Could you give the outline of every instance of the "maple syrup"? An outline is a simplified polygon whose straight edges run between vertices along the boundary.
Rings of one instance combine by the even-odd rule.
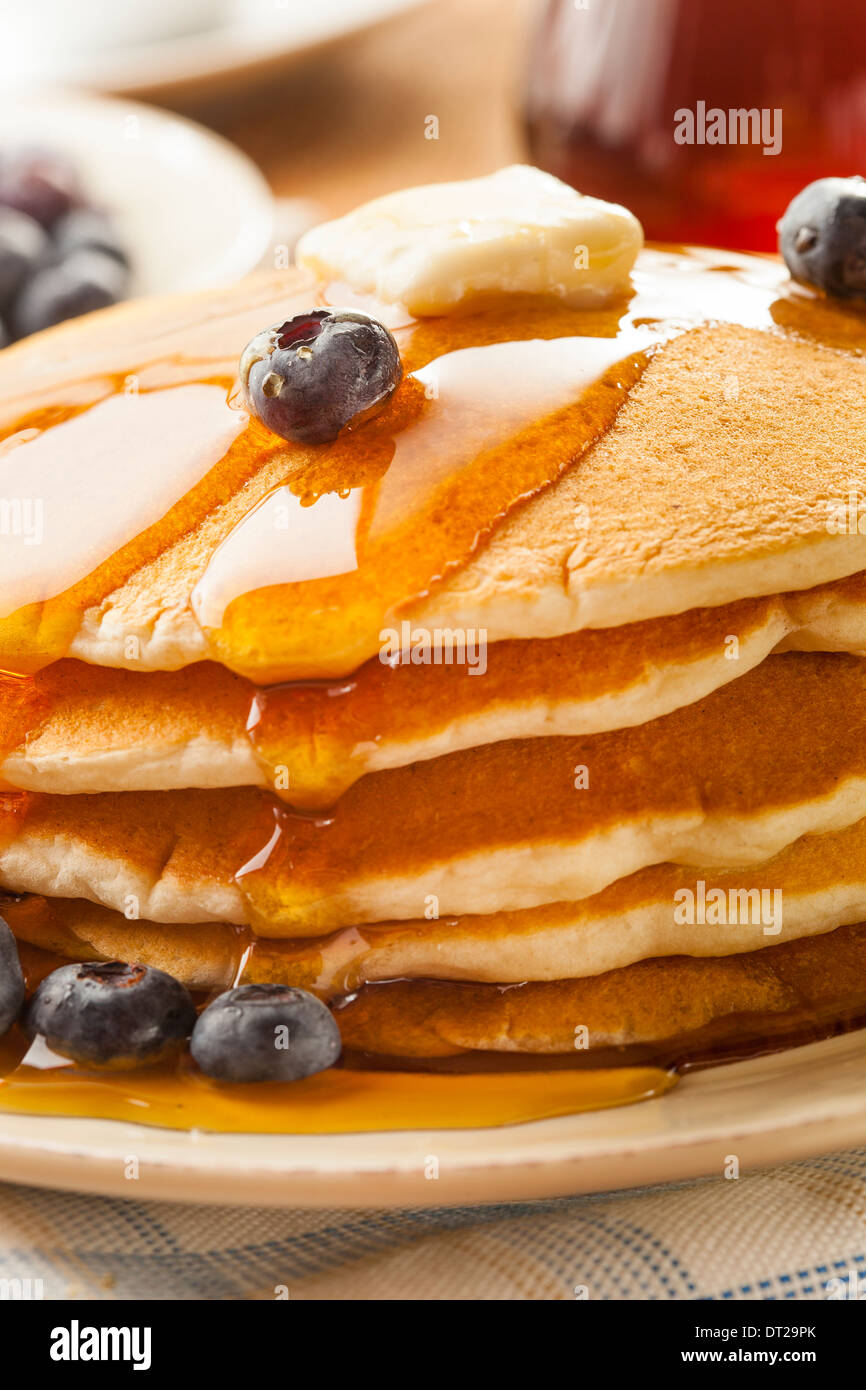
[[[28,1058],[29,1044],[17,1028],[0,1041],[0,1112],[113,1119],[177,1129],[259,1133],[316,1134],[428,1129],[479,1128],[529,1122],[634,1103],[665,1095],[683,1074],[695,1068],[739,1060],[813,1042],[866,1024],[866,987],[845,988],[833,998],[819,989],[811,1003],[773,1014],[730,1015],[692,1033],[653,1044],[604,1047],[558,1054],[460,1053],[430,1057],[381,1055],[347,1048],[339,1066],[300,1082],[247,1085],[216,1083],[201,1075],[187,1055],[162,1065],[119,1073],[91,1071],[57,1058]],[[421,992],[410,981],[373,985],[345,999],[338,1009],[346,1037],[353,1039],[353,1025],[345,1017],[370,995],[386,996],[396,1015],[417,1025],[429,1004],[419,993],[444,988],[439,982],[422,982]],[[29,990],[66,959],[21,943],[21,957]],[[496,992],[498,986],[463,985],[468,1008],[477,991]],[[848,936],[864,928],[839,929]]]
[[[847,0],[825,0],[821,7],[779,0],[649,0],[549,0],[542,10],[529,64],[527,118],[532,160],[587,194],[628,204],[652,239],[684,239],[743,249],[776,250],[776,222],[789,201],[811,180],[861,169],[866,161],[866,123],[860,85],[866,49],[861,12]],[[702,110],[723,112],[727,123],[708,140],[699,118]],[[696,116],[693,140],[677,139],[677,114],[686,110]],[[730,122],[731,110],[756,113],[745,127]]]
[[[16,1027],[0,1043],[0,1111],[113,1119],[179,1129],[203,1129],[215,1132],[287,1133],[333,1133],[438,1128],[476,1128],[520,1123],[633,1103],[666,1093],[675,1083],[676,1076],[656,1066],[642,1066],[566,1071],[559,1068],[458,1076],[433,1073],[420,1076],[396,1063],[350,1056],[343,1065],[298,1082],[255,1085],[215,1083],[198,1071],[188,1055],[156,1066],[124,1072],[94,1072],[54,1057],[47,1066],[28,1064],[29,1043]],[[21,943],[20,950],[28,992],[68,958]],[[37,900],[16,903],[18,911],[50,912]],[[246,955],[242,952],[237,963],[241,972]]]
[[[329,298],[326,290],[308,284],[193,323],[182,319],[128,356],[111,343],[20,409],[17,391],[0,400],[0,492],[31,476],[52,502],[45,535],[62,535],[59,545],[0,549],[0,666],[5,672],[1,736],[15,747],[40,715],[40,686],[33,673],[65,656],[84,618],[143,569],[170,568],[181,554],[180,604],[190,603],[202,633],[200,651],[253,681],[249,726],[256,749],[271,773],[298,725],[317,733],[323,702],[337,712],[322,777],[307,777],[311,804],[345,787],[353,747],[376,738],[375,711],[405,700],[402,668],[377,665],[382,629],[472,555],[515,508],[559,478],[610,427],[657,346],[691,327],[716,319],[761,329],[808,334],[844,348],[862,348],[862,321],[789,289],[783,269],[773,262],[671,250],[646,253],[635,274],[636,293],[601,309],[574,311],[562,305],[520,299],[452,318],[393,324],[404,366],[404,382],[377,418],[322,449],[288,446],[239,411],[233,390],[236,357],[253,332]],[[13,1037],[0,1107],[42,1113],[102,1115],[181,1127],[297,1132],[512,1123],[658,1095],[674,1083],[671,1068],[660,1061],[601,1068],[522,1069],[447,1076],[394,1071],[393,1059],[348,1058],[350,1064],[285,1088],[214,1087],[188,1064],[118,1077],[26,1065]],[[317,844],[316,890],[338,866],[328,847],[340,836],[328,814],[306,819],[256,792],[254,817],[267,832],[238,876],[263,932],[279,920],[273,885],[293,876],[303,843]],[[36,802],[27,792],[0,797],[0,840],[11,838]],[[418,732],[425,710],[443,698],[442,666],[419,679]],[[471,709],[471,676],[461,670],[447,679]],[[454,845],[461,843],[458,815],[447,830]],[[95,507],[91,458],[100,483]]]
[[[187,1063],[120,1074],[85,1073],[74,1067],[35,1068],[18,1061],[0,1081],[0,1111],[112,1119],[178,1129],[229,1132],[300,1134],[353,1133],[421,1129],[470,1129],[522,1123],[634,1103],[664,1094],[675,1084],[675,1076],[656,1067],[466,1075],[424,1074],[399,1070],[334,1068],[298,1082],[259,1085],[219,1084],[209,1081]]]
[[[608,429],[658,344],[693,326],[717,319],[770,329],[787,290],[784,270],[772,262],[743,258],[735,263],[695,251],[647,252],[634,276],[636,292],[602,308],[581,310],[521,297],[471,313],[395,325],[405,379],[383,412],[328,446],[287,445],[235,406],[234,372],[251,311],[165,329],[144,362],[116,347],[94,376],[56,380],[24,414],[12,414],[18,390],[0,398],[0,495],[18,496],[22,477],[44,501],[44,544],[11,533],[0,551],[0,669],[24,675],[64,656],[85,615],[138,573],[176,572],[177,602],[190,604],[203,632],[200,650],[260,684],[349,674],[380,650],[382,627],[472,554],[512,510],[558,478]],[[327,292],[301,279],[290,293],[255,310],[260,321],[284,318]],[[134,641],[117,659],[136,670],[146,666]],[[190,350],[212,340],[214,349],[204,361]],[[234,337],[235,361],[219,355]]]

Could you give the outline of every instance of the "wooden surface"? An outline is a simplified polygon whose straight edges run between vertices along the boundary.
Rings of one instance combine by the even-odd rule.
[[[236,142],[257,162],[279,196],[311,198],[329,215],[339,214],[369,198],[405,185],[473,176],[525,157],[519,111],[528,36],[537,7],[534,0],[428,0],[427,4],[351,40],[259,87],[236,93],[221,102],[188,106],[188,112]],[[425,138],[430,116],[438,118],[438,139]]]

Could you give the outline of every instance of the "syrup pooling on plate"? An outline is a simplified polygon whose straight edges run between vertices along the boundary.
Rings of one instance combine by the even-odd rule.
[[[123,1073],[88,1070],[31,1047],[17,1028],[0,1041],[0,1111],[113,1119],[179,1129],[257,1133],[349,1133],[409,1129],[484,1127],[527,1122],[632,1103],[665,1093],[677,1078],[659,1067],[643,1066],[588,1070],[536,1070],[498,1075],[419,1075],[395,1069],[367,1069],[360,1057],[355,1068],[334,1068],[300,1081],[262,1085],[218,1084],[199,1073],[187,1055],[171,1062]],[[22,944],[21,956],[29,991],[65,959]]]
[[[178,1129],[197,1129],[215,1132],[301,1134],[382,1132],[402,1130],[469,1129],[523,1123],[625,1105],[661,1095],[675,1084],[676,1077],[653,1067],[454,1076],[379,1070],[362,1071],[334,1068],[300,1081],[262,1086],[212,1083],[189,1068],[151,1068],[120,1078],[63,1067],[46,1071],[20,1064],[0,1083],[0,1110],[122,1120]]]
[[[0,1112],[109,1118],[178,1129],[262,1133],[339,1133],[444,1128],[473,1128],[526,1122],[627,1104],[664,1095],[690,1068],[738,1060],[810,1043],[863,1025],[866,1014],[864,991],[812,1008],[780,1014],[730,1015],[697,1032],[649,1044],[604,1047],[545,1055],[449,1051],[447,1046],[433,1057],[417,1049],[430,1043],[428,992],[436,983],[396,981],[367,987],[341,1001],[337,1012],[351,1045],[340,1066],[299,1082],[261,1086],[217,1084],[202,1076],[187,1057],[128,1073],[93,1072],[37,1051],[28,1055],[29,1045],[17,1028],[0,1041]],[[66,959],[21,943],[22,962],[29,990]],[[389,1034],[388,1013],[407,1049],[401,1057],[351,1049],[371,1036],[383,1042]],[[498,986],[464,985],[468,1009],[477,993],[496,993]],[[251,972],[257,978],[267,978],[267,965]],[[273,942],[260,947],[271,954]]]

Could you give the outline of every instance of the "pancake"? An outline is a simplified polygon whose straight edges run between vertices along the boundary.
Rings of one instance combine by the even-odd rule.
[[[866,924],[839,928],[830,938],[802,939],[763,951],[722,958],[663,957],[590,978],[504,987],[419,981],[367,986],[337,1012],[345,1049],[402,1058],[444,1058],[479,1052],[575,1055],[578,1030],[586,1030],[589,1057],[608,1048],[659,1047],[670,1062],[695,1053],[719,1057],[727,1046],[735,1055],[777,1046],[823,1034],[847,1017],[854,1022],[866,1017]]]
[[[0,912],[19,942],[64,959],[85,961],[115,959],[145,963],[169,973],[192,989],[209,991],[229,988],[236,980],[245,949],[249,946],[249,932],[219,923],[165,926],[157,923],[126,919],[123,914],[81,899],[28,896],[0,901]]]
[[[245,977],[299,986],[328,997],[350,993],[367,983],[405,978],[504,983],[580,978],[620,969],[643,959],[672,955],[720,956],[750,952],[829,931],[866,918],[866,819],[842,831],[801,838],[773,859],[747,870],[688,869],[668,863],[644,869],[581,901],[492,914],[346,928],[327,937],[277,942],[225,924],[166,925],[133,919],[79,899],[28,897],[1,908],[16,935],[30,944],[73,959],[115,958],[144,960],[197,987],[226,988],[244,965]]]
[[[866,1018],[866,924],[856,923],[820,936],[803,938],[722,957],[667,955],[585,977],[506,985],[444,982],[425,979],[370,985],[334,1001],[345,1049],[403,1059],[439,1059],[480,1052],[575,1055],[578,1036],[589,1058],[607,1049],[668,1045],[668,1062],[693,1054],[720,1055],[725,1047],[744,1050],[805,1033],[817,1036],[845,1018]],[[21,942],[64,952],[70,959],[118,958],[137,960],[167,970],[195,989],[224,989],[238,977],[242,961],[244,981],[312,984],[294,965],[292,956],[264,941],[244,962],[235,932],[215,924],[167,929],[146,923],[131,923],[86,904],[54,902],[55,921],[46,921],[37,899],[7,909]]]
[[[866,664],[844,654],[794,653],[770,657],[757,668],[702,700],[646,725],[580,738],[543,738],[499,743],[365,777],[347,792],[331,815],[315,818],[289,813],[265,792],[245,788],[65,796],[10,794],[0,835],[0,882],[10,891],[81,897],[155,921],[250,923],[264,936],[322,935],[346,925],[449,914],[483,914],[587,897],[644,866],[664,862],[723,867],[758,865],[804,834],[836,831],[866,816]]]
[[[494,1070],[502,1054],[598,1066],[641,1056],[662,1066],[779,1046],[866,1021],[866,528],[862,518],[866,320],[850,307],[791,283],[779,260],[684,248],[643,251],[629,289],[582,309],[558,296],[489,291],[438,317],[413,317],[404,303],[363,303],[395,336],[401,367],[363,351],[386,388],[369,410],[327,350],[332,325],[312,322],[359,287],[318,282],[302,270],[261,276],[225,291],[128,305],[60,327],[0,353],[0,911],[17,937],[30,988],[61,960],[138,960],[206,994],[246,981],[297,986],[324,998],[339,1021],[347,1066]],[[359,407],[336,437],[314,445],[288,441],[263,426],[286,405],[280,376],[238,382],[261,330],[294,318],[325,349],[298,352],[308,439],[337,406]],[[195,1073],[187,1056],[155,1079],[175,1098]],[[75,1069],[43,1090],[57,1110]],[[342,344],[362,350],[356,315]]]
[[[606,628],[827,582],[866,569],[866,535],[839,514],[864,491],[862,404],[866,382],[862,321],[844,307],[793,291],[780,265],[758,258],[645,252],[636,272],[637,296],[602,310],[577,310],[519,299],[475,313],[393,325],[404,360],[405,380],[386,410],[357,434],[324,449],[289,445],[225,406],[240,351],[255,331],[313,303],[325,291],[299,273],[268,277],[219,294],[130,305],[50,331],[6,352],[0,368],[0,424],[9,436],[0,460],[2,491],[21,507],[20,478],[47,504],[44,545],[3,545],[0,583],[8,608],[0,624],[0,666],[26,672],[66,655],[136,670],[174,669],[211,657],[259,682],[347,674],[380,650],[384,623],[395,614],[426,628],[486,629],[489,640],[549,637],[590,627]]]
[[[70,660],[55,663],[28,680],[0,681],[0,775],[9,786],[56,794],[265,784],[299,808],[318,808],[334,803],[360,776],[492,742],[540,736],[590,734],[643,723],[696,700],[759,663],[774,647],[866,651],[866,575],[861,574],[797,594],[752,600],[603,631],[589,630],[557,638],[490,644],[480,668],[463,665],[386,665],[373,659],[342,685],[322,683],[262,690],[211,661],[176,672],[138,673],[94,667]]]

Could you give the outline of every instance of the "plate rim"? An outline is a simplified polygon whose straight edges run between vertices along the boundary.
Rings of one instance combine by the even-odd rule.
[[[494,1204],[623,1191],[661,1184],[722,1176],[724,1159],[735,1153],[742,1171],[803,1159],[866,1142],[866,1089],[860,1081],[866,1053],[866,1029],[779,1053],[688,1074],[666,1095],[629,1106],[522,1124],[471,1130],[424,1130],[331,1135],[253,1135],[176,1131],[115,1121],[0,1114],[0,1181],[131,1199],[302,1209],[435,1207]],[[808,1070],[837,1079],[820,1095],[805,1084]],[[756,1100],[746,1120],[736,1118],[738,1106],[756,1086],[765,1105]],[[688,1112],[714,1101],[715,1118],[690,1125]],[[137,1180],[131,1183],[124,1169],[133,1155],[140,1161]],[[440,1159],[435,1184],[424,1173],[431,1156]]]

